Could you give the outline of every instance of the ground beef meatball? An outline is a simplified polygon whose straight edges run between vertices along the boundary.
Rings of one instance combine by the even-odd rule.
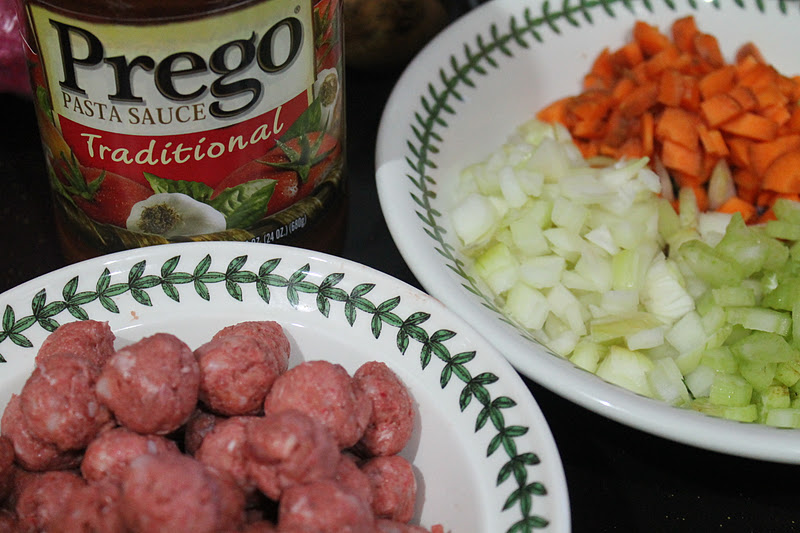
[[[356,386],[354,380],[341,365],[322,360],[304,362],[287,371],[276,380],[265,401],[265,413],[277,413],[284,410],[293,409],[303,412],[321,423],[331,431],[341,449],[348,448],[356,444],[362,436],[371,416],[371,404]]]
[[[332,480],[325,480],[302,485],[295,485],[286,490],[279,504],[279,531],[295,527],[298,531],[326,533],[374,533],[375,519],[368,505],[361,499]]]
[[[119,423],[134,431],[145,434],[168,434],[183,425],[194,411],[197,405],[200,376],[199,367],[192,351],[185,343],[172,334],[158,333],[119,350],[113,354],[104,367],[97,384],[97,393],[102,402],[110,408]]]
[[[229,334],[212,340],[195,350],[195,355],[199,364],[201,373],[199,396],[201,402],[212,412],[228,416],[256,414],[262,410],[266,394],[281,371],[278,359],[275,355],[264,350],[261,342],[252,336]]]
[[[92,362],[97,368],[101,368],[114,351],[115,336],[111,330],[107,322],[102,322],[91,320],[66,323],[60,326],[44,340],[36,356],[36,365],[54,353],[64,352],[73,354]]]
[[[213,429],[217,423],[225,419],[225,418],[206,411],[201,409],[196,409],[183,427],[183,442],[184,450],[187,454],[194,455],[200,447],[204,439]]]
[[[91,482],[108,481],[114,483],[121,483],[124,472],[132,461],[143,454],[180,453],[177,444],[173,441],[158,435],[143,435],[129,430],[123,427],[117,427],[103,432],[93,441],[86,448],[80,469],[83,476],[86,480]]]
[[[405,523],[413,517],[416,498],[416,481],[412,466],[403,456],[396,455],[392,456],[382,456],[371,459],[361,466],[362,470],[371,481],[374,497],[372,508],[377,518],[384,518]]]
[[[242,529],[241,527],[240,533],[279,533],[276,525],[266,520],[260,520],[246,524]],[[285,531],[283,533],[290,533]]]
[[[25,418],[28,430],[39,440],[52,444],[62,451],[83,449],[95,437],[102,428],[111,422],[111,417],[107,408],[99,402],[95,390],[97,370],[93,363],[68,353],[55,353],[40,362],[26,382],[20,394],[20,407]]]
[[[354,373],[353,377],[356,384],[366,397],[370,399],[372,407],[372,413],[364,434],[359,442],[359,449],[376,456],[397,454],[407,445],[413,431],[415,414],[413,401],[406,387],[394,372],[383,362],[372,361],[364,364]]]
[[[288,368],[290,353],[290,343],[281,325],[274,321],[247,321],[228,326],[224,328],[214,335],[214,339],[232,335],[239,335],[251,337],[258,341],[269,358],[276,362],[279,373],[285,372]]]
[[[250,475],[262,493],[274,500],[279,499],[285,490],[292,485],[333,478],[338,464],[340,453],[329,431],[313,419],[299,411],[288,410],[253,419],[246,427],[247,452],[249,457],[248,467]]]
[[[230,476],[245,493],[249,494],[255,490],[255,486],[250,477],[248,467],[249,457],[246,447],[246,426],[257,418],[253,417],[241,416],[220,420],[206,436],[195,455],[200,462]]]
[[[53,445],[42,441],[31,434],[27,427],[26,420],[22,413],[19,395],[12,395],[0,421],[0,433],[13,443],[16,463],[29,471],[38,471],[67,469],[76,467],[80,464],[81,452],[77,451],[61,451]]]
[[[371,506],[374,498],[372,484],[370,480],[364,472],[359,468],[356,458],[347,453],[342,453],[338,463],[334,478],[342,487],[350,490],[360,497]]]
[[[2,504],[8,498],[11,493],[14,484],[15,470],[15,462],[14,464],[15,455],[12,441],[8,437],[0,436],[0,508]]]
[[[429,531],[423,527],[385,519],[376,519],[376,533],[429,533]]]
[[[20,531],[16,515],[13,511],[6,509],[0,508],[0,531],[8,533],[16,533]]]
[[[57,516],[58,531],[82,533],[126,533],[120,510],[120,488],[118,484],[108,481],[102,481],[97,483],[90,483],[73,491],[69,504],[65,506]]]
[[[227,499],[222,492],[229,489],[231,485],[223,485],[218,476],[198,461],[188,456],[179,454],[166,454],[154,455],[146,454],[134,460],[126,471],[122,481],[121,506],[122,514],[125,524],[132,533],[160,531],[195,533],[210,533],[228,529],[235,530],[240,524],[228,523],[231,513]],[[244,498],[241,502],[243,515]]]
[[[21,532],[57,531],[57,521],[71,503],[74,494],[86,486],[85,481],[77,474],[66,471],[49,471],[36,474],[27,479],[17,498],[15,508]]]

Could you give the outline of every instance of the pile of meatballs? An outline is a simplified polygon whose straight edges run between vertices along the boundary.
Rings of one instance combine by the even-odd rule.
[[[415,420],[413,400],[404,384],[386,364],[374,361],[363,364],[351,375],[343,366],[324,360],[305,361],[289,369],[290,343],[281,325],[273,321],[246,321],[221,329],[195,351],[172,333],[158,333],[116,350],[114,334],[105,322],[88,320],[64,324],[49,335],[36,354],[35,368],[20,392],[11,397],[0,422],[0,532],[120,532],[425,533],[427,529],[409,523],[415,514],[417,485],[412,464],[400,454],[412,436]]]

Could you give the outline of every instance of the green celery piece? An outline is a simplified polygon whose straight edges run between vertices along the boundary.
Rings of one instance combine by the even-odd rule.
[[[776,427],[791,428],[800,428],[800,409],[794,408],[785,408],[781,409],[770,409],[767,413],[764,422],[767,425]]]
[[[773,383],[776,374],[778,363],[764,363],[748,361],[739,361],[739,374],[747,380],[753,387],[757,391],[763,391]]]
[[[766,259],[763,265],[764,270],[777,270],[783,268],[787,263],[789,261],[790,255],[789,247],[779,240],[769,237],[765,234],[762,242],[767,246],[767,252]]]
[[[681,245],[678,252],[689,267],[700,280],[714,287],[740,284],[745,275],[739,264],[726,258],[704,242],[697,240],[690,240]]]
[[[771,309],[767,309],[759,307],[729,307],[727,310],[727,319],[730,324],[740,325],[747,329],[773,333],[783,336],[785,336],[791,331],[792,325],[792,320],[789,314]]]
[[[781,335],[773,333],[760,331],[754,331],[730,346],[733,354],[741,360],[762,363],[778,363],[788,361],[796,357],[797,353]]]
[[[623,338],[625,336],[640,331],[663,325],[663,322],[653,315],[645,312],[636,312],[605,318],[595,319],[590,322],[590,335],[593,342],[606,343]]]
[[[767,307],[778,310],[791,311],[795,302],[800,301],[800,273],[797,268],[798,264],[794,262],[789,262],[784,268],[777,272],[764,276],[763,280],[764,292],[761,303],[762,307]]]
[[[748,277],[763,268],[766,262],[770,247],[766,240],[766,236],[746,225],[740,214],[735,213],[727,227],[725,237],[713,248],[720,256],[736,264],[741,272],[742,277]]]
[[[768,236],[778,239],[794,241],[800,240],[800,224],[791,223],[780,220],[769,220],[765,227],[765,231]]]
[[[800,382],[800,357],[797,357],[791,360],[779,363],[776,370],[775,379],[779,382],[788,387],[792,387]]]
[[[731,374],[735,374],[738,370],[738,362],[728,347],[720,347],[716,348],[710,349],[704,351],[701,358],[701,364],[708,366],[716,371]]]
[[[691,405],[693,409],[715,417],[728,419],[741,422],[755,422],[758,418],[758,409],[755,404],[751,404],[741,407],[729,407],[716,405],[712,403],[706,398],[698,398],[693,401]]]
[[[778,220],[791,224],[800,225],[800,203],[783,198],[778,198],[773,204],[772,209]]]
[[[788,387],[782,384],[771,384],[764,390],[758,393],[759,402],[765,409],[774,409],[789,408],[791,404],[791,395]]]
[[[709,394],[709,399],[713,404],[728,407],[743,407],[750,404],[753,393],[753,386],[746,380],[739,376],[729,374],[719,373],[714,377]]]
[[[725,307],[732,306],[756,306],[756,300],[755,294],[752,288],[740,285],[735,286],[725,286],[717,288],[711,290],[712,296],[714,301],[717,305]]]

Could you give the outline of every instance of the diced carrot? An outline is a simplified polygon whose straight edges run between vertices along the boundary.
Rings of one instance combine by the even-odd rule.
[[[684,83],[682,74],[678,71],[674,69],[666,69],[659,78],[658,102],[664,105],[676,107],[680,105],[683,96],[684,88]]]
[[[644,54],[639,44],[635,40],[627,43],[616,51],[613,55],[613,62],[621,67],[632,68],[644,61]]]
[[[758,86],[754,88],[754,92],[759,108],[765,108],[774,105],[784,105],[787,103],[788,99],[776,85],[769,85],[767,86]]]
[[[732,136],[734,137],[726,137],[726,145],[728,146],[732,163],[738,167],[747,168],[750,166],[749,155],[750,145],[753,141],[745,138]]]
[[[756,216],[754,220],[751,220],[752,223],[761,225],[766,223],[772,220],[777,220],[777,216],[775,215],[774,211],[771,207],[759,215]]]
[[[758,106],[758,101],[753,91],[748,87],[737,85],[728,92],[728,95],[732,97],[739,105],[743,111],[750,111],[756,109]]]
[[[700,140],[706,153],[721,157],[725,157],[729,155],[729,149],[720,131],[715,129],[708,130],[702,123],[698,123],[697,127]]]
[[[772,140],[777,136],[777,124],[762,116],[751,112],[746,112],[719,125],[719,129],[725,132],[752,139],[765,141]]]
[[[637,117],[656,104],[658,95],[658,85],[654,82],[650,82],[635,89],[629,94],[619,101],[619,109],[622,114],[629,117]]]
[[[800,150],[792,150],[781,155],[772,162],[765,172],[762,184],[763,188],[783,193],[787,193],[800,194]]]
[[[698,31],[695,21],[694,16],[685,16],[674,21],[671,28],[673,41],[679,50],[688,53],[694,53],[694,38]]]
[[[677,47],[670,45],[648,59],[645,64],[645,68],[648,79],[655,79],[664,71],[673,68],[680,70],[681,64],[681,54]]]
[[[646,111],[641,118],[641,138],[643,155],[648,156],[652,156],[654,149],[654,118],[652,113]]]
[[[626,77],[619,80],[616,84],[612,90],[611,95],[612,99],[616,102],[620,102],[636,89],[637,85],[635,81],[631,78]]]
[[[700,176],[703,166],[702,155],[699,151],[688,148],[676,142],[666,138],[662,143],[661,157],[663,165],[668,169],[677,170],[685,173],[691,176]]]
[[[638,19],[634,24],[633,31],[633,40],[638,43],[644,53],[648,56],[652,56],[672,45],[671,40],[656,27]]]
[[[725,62],[719,47],[718,41],[713,35],[705,33],[697,33],[693,40],[694,47],[696,54],[708,64],[716,68],[722,67]]]
[[[662,140],[669,139],[691,150],[696,150],[699,141],[697,125],[697,120],[693,114],[677,107],[666,107],[656,122],[655,137]]]
[[[800,134],[794,134],[777,137],[773,141],[754,142],[749,145],[749,152],[748,156],[749,166],[757,176],[763,176],[769,166],[780,156],[787,152],[794,150],[800,150]]]
[[[756,61],[760,63],[766,63],[760,51],[756,45],[751,42],[749,42],[742,45],[737,51],[735,58],[735,62],[738,63],[742,62],[746,57],[752,57]]]
[[[699,89],[703,98],[707,99],[717,94],[730,92],[734,87],[736,72],[735,66],[730,65],[726,65],[702,77],[699,82]]]
[[[537,112],[536,117],[540,120],[545,122],[566,124],[566,108],[570,98],[566,97],[551,103]]]
[[[707,196],[709,178],[721,159],[730,167],[737,195],[721,209],[727,212],[742,212],[751,223],[770,219],[772,202],[781,195],[800,202],[800,75],[784,75],[767,62],[755,44],[746,42],[737,49],[734,62],[726,63],[716,37],[697,28],[694,16],[688,15],[673,21],[669,34],[662,33],[656,26],[640,20],[634,24],[632,39],[616,49],[602,48],[583,80],[583,93],[549,104],[537,113],[538,119],[564,124],[584,157],[605,156],[615,158],[649,156],[651,168],[662,164],[675,187],[692,189],[698,198]],[[703,209],[718,209],[729,193],[709,207],[707,197]]]
[[[720,206],[716,210],[723,213],[740,213],[745,222],[750,221],[757,213],[756,207],[751,203],[737,196],[733,196],[727,200]]]
[[[741,115],[743,112],[741,107],[736,100],[727,94],[718,94],[703,101],[700,105],[702,113],[710,127],[715,128],[728,121]]]

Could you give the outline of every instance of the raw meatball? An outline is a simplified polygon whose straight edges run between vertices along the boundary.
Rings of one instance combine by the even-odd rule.
[[[70,532],[101,533],[126,533],[120,510],[120,487],[115,483],[103,481],[103,482],[88,484],[73,491],[68,505],[65,506],[57,516],[58,531]]]
[[[86,449],[81,466],[81,472],[84,478],[92,483],[104,480],[116,483],[121,483],[123,475],[129,464],[138,457],[145,454],[176,453],[180,452],[175,442],[158,435],[144,435],[134,432],[122,427],[117,427],[101,433]]]
[[[223,417],[204,411],[200,409],[196,409],[184,426],[183,442],[185,452],[193,456],[200,447],[204,439],[213,429],[218,422],[225,419]]]
[[[213,429],[206,436],[195,455],[198,461],[204,464],[230,476],[242,490],[250,494],[256,487],[250,478],[248,468],[249,457],[246,447],[246,426],[256,418],[243,416],[241,417],[232,417],[218,422]]]
[[[65,471],[49,471],[36,474],[27,479],[18,496],[15,508],[20,528],[22,532],[56,531],[55,526],[60,515],[64,513],[71,503],[74,494],[87,485],[79,475]]]
[[[231,335],[241,335],[251,337],[258,341],[269,358],[276,362],[279,373],[285,372],[288,368],[290,353],[290,344],[281,325],[274,321],[247,321],[228,326],[219,331],[213,338],[215,339]]]
[[[210,410],[216,413],[229,416],[255,414],[261,411],[266,394],[281,371],[276,357],[263,349],[262,343],[252,336],[238,335],[231,334],[216,338],[198,348],[195,353],[201,372],[199,398]]]
[[[265,413],[276,413],[289,409],[296,409],[308,415],[321,423],[331,431],[341,449],[350,447],[357,443],[363,434],[371,415],[371,404],[357,388],[353,379],[341,365],[322,360],[304,362],[287,371],[276,380],[265,401]]]
[[[272,523],[263,519],[258,521],[252,522],[245,525],[240,531],[240,533],[278,533],[277,527]],[[281,533],[289,533],[285,531]]]
[[[406,387],[393,371],[383,362],[374,361],[365,363],[355,372],[353,377],[357,386],[372,403],[372,414],[363,436],[359,442],[359,448],[374,456],[398,454],[409,441],[414,427],[414,407],[412,399]]]
[[[17,518],[15,513],[9,510],[0,508],[0,531],[8,533],[14,533],[20,531]]]
[[[299,531],[310,531],[322,533],[374,533],[375,519],[369,507],[362,499],[332,480],[325,480],[302,485],[295,485],[286,490],[279,504],[279,531],[284,531],[284,528],[295,528]]]
[[[36,356],[36,365],[54,353],[62,352],[71,353],[92,362],[98,369],[102,367],[114,351],[115,336],[111,330],[107,322],[102,322],[91,320],[66,323],[60,326],[44,340]]]
[[[369,460],[361,468],[372,483],[374,497],[372,508],[377,518],[384,518],[400,522],[408,522],[413,517],[416,498],[416,481],[412,465],[400,455],[377,457]]]
[[[376,519],[376,533],[429,533],[429,531],[423,527],[385,519]]]
[[[81,452],[77,451],[70,451],[62,452],[53,445],[42,441],[34,436],[28,429],[25,418],[22,413],[20,403],[20,396],[12,395],[0,421],[0,432],[13,443],[16,463],[26,469],[32,471],[39,471],[74,468],[80,464]]]
[[[250,458],[248,466],[250,474],[258,487],[267,497],[277,501],[286,489],[294,485],[330,478],[334,476],[339,460],[339,451],[330,433],[320,424],[306,415],[297,411],[289,410],[256,418],[246,426],[247,451]]]
[[[12,441],[6,437],[0,436],[0,507],[11,493],[14,484],[15,468],[14,461],[15,455]]]
[[[97,376],[97,369],[92,363],[68,353],[55,353],[40,362],[26,382],[20,394],[20,406],[30,433],[40,440],[54,445],[61,451],[82,449],[87,446],[103,427],[109,424],[111,417],[107,408],[99,402],[95,390],[95,383]]]
[[[134,431],[145,434],[166,434],[180,427],[192,414],[197,404],[200,375],[199,367],[190,348],[173,334],[159,333],[137,342],[114,353],[104,367],[97,384],[97,395],[110,408],[120,424]]]
[[[195,533],[214,532],[227,528],[234,530],[240,525],[228,522],[231,512],[223,502],[223,492],[231,487],[221,483],[219,478],[202,464],[189,456],[178,454],[166,454],[154,455],[146,454],[134,460],[126,471],[122,485],[121,505],[122,515],[126,525],[132,533],[162,531]],[[244,502],[243,497],[241,501],[243,515]]]
[[[364,500],[367,504],[371,506],[374,498],[371,481],[367,476],[359,467],[355,458],[346,453],[342,453],[340,458],[334,478],[342,487],[350,490]]]

